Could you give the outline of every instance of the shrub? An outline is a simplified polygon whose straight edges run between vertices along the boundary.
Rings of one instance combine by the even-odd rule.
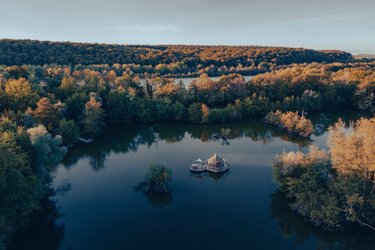
[[[141,191],[142,191],[147,194],[166,194],[171,192],[170,184],[171,180],[172,171],[164,166],[159,164],[153,163],[152,163],[147,173],[144,178],[145,179],[136,185],[136,190]]]

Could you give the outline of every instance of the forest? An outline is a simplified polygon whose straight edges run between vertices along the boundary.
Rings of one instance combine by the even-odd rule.
[[[180,122],[206,124],[227,122],[265,115],[272,111],[314,112],[332,110],[355,110],[373,115],[375,111],[375,62],[353,62],[350,54],[336,51],[318,51],[298,49],[255,47],[161,46],[131,46],[43,42],[24,40],[1,40],[0,45],[0,88],[0,203],[0,242],[5,243],[14,232],[25,225],[29,217],[39,206],[39,201],[53,192],[49,185],[51,178],[49,174],[55,165],[62,160],[67,148],[81,141],[97,137],[107,124],[151,123],[158,122]],[[199,75],[188,87],[168,76]],[[373,171],[365,178],[370,178],[364,194],[373,197],[370,186],[373,182]],[[343,224],[334,217],[332,222],[323,222],[330,227],[338,227]],[[239,73],[262,73],[247,81]],[[283,182],[284,175],[279,174],[282,191],[288,189],[292,185]],[[342,128],[340,124],[332,129],[333,139]],[[359,197],[353,195],[353,206],[362,202]],[[373,216],[365,206],[363,213],[366,218]],[[223,75],[217,80],[211,80],[208,75]],[[299,197],[291,193],[291,198],[299,205]],[[368,123],[364,121],[356,125],[359,130]],[[331,139],[331,145],[339,145],[337,140]],[[337,157],[329,168],[335,168]],[[363,218],[353,215],[356,210],[351,214],[355,220]],[[309,155],[300,157],[308,159],[316,156]],[[324,154],[313,150],[314,154]],[[285,162],[280,160],[279,166]],[[301,163],[298,167],[306,165]]]
[[[144,45],[120,45],[41,41],[31,40],[19,40],[1,39],[0,44],[0,65],[38,65],[51,64],[76,66],[77,65],[112,65],[139,74],[156,74],[160,76],[198,76],[204,73],[214,76],[219,76],[223,74],[237,73],[248,75],[261,73],[295,63],[302,63],[323,62],[327,63],[336,62],[349,62],[354,60],[351,54],[343,51],[327,50],[319,51],[301,48],[266,47],[254,46],[208,46],[186,45],[162,45],[158,46]]]

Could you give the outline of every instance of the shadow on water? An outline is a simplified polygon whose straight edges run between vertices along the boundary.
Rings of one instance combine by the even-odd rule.
[[[16,233],[11,240],[8,249],[11,250],[44,250],[49,250],[58,249],[63,239],[64,235],[65,225],[63,224],[58,224],[57,221],[60,218],[61,214],[56,206],[56,202],[49,198],[45,198],[42,202],[41,209],[35,212],[32,216],[30,221],[26,227],[22,230]]]
[[[284,194],[279,191],[277,191],[271,194],[271,214],[273,219],[275,219],[282,234],[285,239],[295,239],[295,243],[298,245],[308,240],[314,241],[314,245],[316,245],[318,249],[329,249],[340,250],[344,249],[351,250],[367,250],[374,249],[375,241],[374,233],[358,226],[354,226],[345,230],[344,232],[335,232],[325,231],[318,227],[313,226],[312,224],[304,220],[304,218],[291,209]]]

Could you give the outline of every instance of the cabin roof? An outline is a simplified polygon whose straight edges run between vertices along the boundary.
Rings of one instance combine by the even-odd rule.
[[[217,153],[216,153],[208,159],[207,164],[211,166],[220,166],[224,165],[224,161],[220,156],[219,157]]]

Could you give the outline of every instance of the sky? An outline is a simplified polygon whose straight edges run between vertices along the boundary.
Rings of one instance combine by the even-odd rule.
[[[0,0],[0,38],[26,39],[127,44],[196,44],[219,45],[262,45],[273,46],[302,47],[316,49],[340,49],[355,53],[375,53],[375,0]]]

